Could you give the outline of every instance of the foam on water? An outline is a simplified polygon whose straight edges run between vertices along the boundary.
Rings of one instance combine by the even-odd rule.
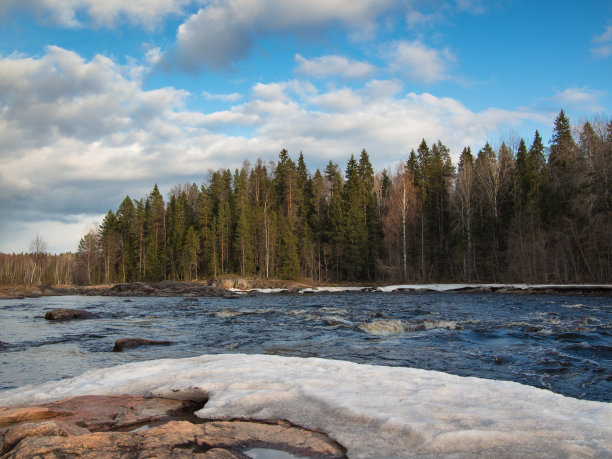
[[[436,321],[427,320],[422,321],[422,326],[427,330],[440,329],[455,330],[457,327],[457,321],[440,320]]]
[[[139,362],[102,370],[91,371],[72,379],[0,392],[0,405],[46,402],[86,394],[146,394],[182,399],[209,397],[206,406],[195,414],[210,419],[242,418],[264,420],[288,420],[296,425],[325,432],[348,448],[348,457],[407,457],[437,455],[484,455],[558,457],[574,456],[601,457],[612,455],[612,404],[574,399],[516,383],[455,376],[444,373],[417,369],[377,366],[312,358],[230,354]]]
[[[386,336],[395,334],[399,334],[405,332],[405,327],[402,321],[398,320],[377,320],[372,322],[359,324],[358,328],[368,334],[378,336]]]

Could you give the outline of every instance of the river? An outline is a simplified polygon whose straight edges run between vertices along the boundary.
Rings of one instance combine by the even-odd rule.
[[[233,298],[200,298],[196,301],[183,298],[133,297],[129,298],[70,296],[0,300],[0,390],[76,376],[88,370],[108,367],[135,361],[226,353],[263,354],[322,358],[380,365],[437,370],[456,375],[513,381],[581,399],[612,402],[612,298],[608,296],[440,292],[347,292],[307,294],[251,294]],[[46,311],[56,308],[84,309],[98,315],[95,319],[61,322],[48,321],[43,318]],[[173,345],[141,347],[123,352],[112,352],[115,340],[124,337],[170,340]]]

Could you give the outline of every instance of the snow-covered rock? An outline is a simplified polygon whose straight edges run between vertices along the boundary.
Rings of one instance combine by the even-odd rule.
[[[299,426],[324,432],[347,448],[349,457],[411,457],[439,455],[525,457],[612,457],[612,404],[574,399],[517,383],[455,376],[444,373],[417,369],[366,365],[340,361],[259,355],[228,354],[142,362],[87,372],[80,377],[0,392],[0,405],[39,403],[80,395],[148,394],[178,399],[210,398],[204,408],[195,413],[203,418],[220,419],[239,418],[265,420],[285,419]]]

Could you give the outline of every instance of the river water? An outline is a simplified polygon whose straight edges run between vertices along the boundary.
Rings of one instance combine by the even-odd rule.
[[[413,367],[441,371],[462,376],[514,381],[582,399],[612,402],[612,297],[604,296],[438,292],[418,293],[347,292],[308,294],[251,294],[232,299],[205,297],[192,302],[183,298],[55,297],[0,300],[0,390],[75,376],[89,370],[136,361],[225,353],[268,354],[335,359],[380,365]],[[94,319],[60,322],[47,321],[43,318],[46,311],[55,308],[85,309],[98,315]],[[115,340],[124,337],[170,340],[173,345],[140,347],[123,352],[112,352]]]

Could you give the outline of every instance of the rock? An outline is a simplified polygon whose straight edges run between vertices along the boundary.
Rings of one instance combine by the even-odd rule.
[[[203,401],[181,401],[162,398],[147,398],[139,396],[123,395],[119,396],[84,396],[32,407],[0,408],[0,455],[5,458],[54,457],[86,457],[90,458],[123,457],[129,458],[144,457],[171,458],[180,457],[225,458],[246,458],[244,451],[254,447],[279,450],[302,456],[325,458],[346,458],[346,449],[322,433],[310,431],[283,421],[267,423],[237,420],[205,422],[192,414],[203,406]]]
[[[47,320],[53,320],[60,321],[64,320],[83,319],[95,318],[97,316],[90,312],[84,310],[70,309],[55,309],[47,312],[44,317]]]
[[[138,338],[122,338],[116,340],[114,345],[113,352],[121,352],[125,349],[130,349],[142,346],[159,345],[170,345],[174,343],[172,341],[158,340],[153,340]]]
[[[182,301],[187,302],[198,302],[198,298],[194,297],[186,297],[182,299],[184,300]]]

